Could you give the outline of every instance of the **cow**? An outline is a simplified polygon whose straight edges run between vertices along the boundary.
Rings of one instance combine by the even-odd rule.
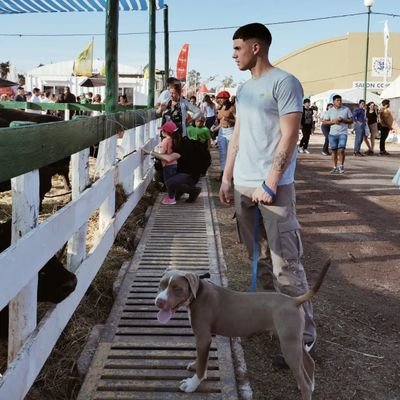
[[[77,279],[74,273],[68,271],[57,257],[53,256],[38,273],[38,287],[37,300],[43,302],[58,303],[62,301],[67,297],[75,290],[77,283]],[[11,245],[11,220],[9,220],[4,223],[0,224],[0,253]],[[0,312],[0,337],[6,337],[8,330],[8,305],[2,310]]]
[[[51,180],[53,175],[58,174],[62,176],[65,190],[69,191],[71,188],[69,177],[69,171],[70,157],[67,157],[39,169],[39,178],[40,186],[39,190],[40,202],[40,208],[45,195],[51,189],[52,185]],[[40,123],[44,123],[61,121],[61,119],[55,116],[31,113],[10,109],[0,109],[0,127],[8,126],[12,121],[24,121]],[[11,190],[11,184],[9,180],[8,181],[0,182],[0,191],[4,191]]]

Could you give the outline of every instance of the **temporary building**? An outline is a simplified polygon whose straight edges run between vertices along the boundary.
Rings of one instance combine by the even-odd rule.
[[[105,89],[104,85],[89,88],[81,85],[90,77],[80,77],[72,75],[74,61],[70,60],[46,65],[38,67],[27,72],[25,89],[31,90],[35,87],[45,90],[49,90],[57,94],[62,91],[64,86],[69,86],[72,93],[79,95],[83,92],[91,91],[96,94],[100,93],[104,99]],[[138,105],[143,105],[147,104],[147,93],[148,79],[143,79],[143,70],[140,68],[135,68],[130,66],[118,64],[119,78],[118,80],[119,84],[120,93],[126,94],[132,103]],[[104,67],[104,61],[97,59],[93,61],[93,75],[99,75]]]

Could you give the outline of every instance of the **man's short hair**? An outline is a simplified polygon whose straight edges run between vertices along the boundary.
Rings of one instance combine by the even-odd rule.
[[[334,101],[337,99],[343,100],[341,99],[343,98],[339,95],[334,95],[332,99]]]
[[[382,102],[382,104],[383,106],[390,105],[390,100],[386,99],[385,98]]]
[[[358,104],[365,103],[365,100],[364,99],[360,99],[358,103]]]
[[[309,101],[311,100],[307,98],[303,100],[303,104],[310,103],[312,103]]]
[[[245,41],[249,39],[258,39],[264,43],[268,46],[270,46],[272,41],[272,36],[270,32],[266,26],[260,23],[253,23],[244,25],[236,30],[233,36],[233,40],[237,39],[241,39]]]
[[[168,79],[167,77],[166,84],[166,85],[173,84],[181,83],[180,80],[176,79],[178,78],[173,77],[169,77]]]

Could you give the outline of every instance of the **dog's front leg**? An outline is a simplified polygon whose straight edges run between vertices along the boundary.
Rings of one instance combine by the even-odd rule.
[[[196,368],[196,373],[193,377],[182,380],[180,386],[180,390],[187,392],[194,392],[198,387],[203,380],[207,378],[207,367],[209,351],[211,343],[211,333],[206,333],[196,334],[196,345],[197,357],[195,362]]]

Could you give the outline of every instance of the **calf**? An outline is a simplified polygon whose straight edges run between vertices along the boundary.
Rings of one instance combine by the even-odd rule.
[[[38,301],[57,303],[61,302],[73,292],[77,284],[77,280],[76,276],[65,268],[63,264],[59,261],[57,257],[53,256],[39,272],[38,279]],[[11,245],[11,220],[8,221],[0,225],[0,253]],[[8,328],[8,305],[0,313],[0,337],[4,337],[7,336]]]

